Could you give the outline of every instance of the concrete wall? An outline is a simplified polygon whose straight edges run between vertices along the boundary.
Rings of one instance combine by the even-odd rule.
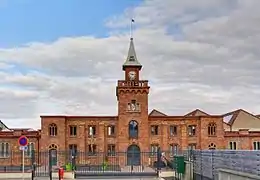
[[[206,150],[195,150],[197,151],[193,151],[194,161],[194,172],[198,180],[200,176],[201,177],[211,179],[216,179],[218,176],[218,169],[228,169],[239,172],[243,172],[245,173],[258,175],[260,172],[260,151],[252,151],[218,150],[212,150],[214,151]]]
[[[193,178],[193,162],[187,161],[186,160],[185,172],[184,176],[184,180],[192,180]]]
[[[185,172],[185,174],[180,177],[178,177],[176,172],[175,174],[175,171],[171,170],[173,171],[163,171],[159,173],[159,177],[163,178],[172,177],[176,177],[177,175],[177,177],[182,179],[183,180],[192,180],[193,178],[193,163],[191,162],[186,161]]]
[[[260,180],[260,176],[253,175],[248,173],[245,173],[237,171],[225,169],[218,169],[218,180]]]

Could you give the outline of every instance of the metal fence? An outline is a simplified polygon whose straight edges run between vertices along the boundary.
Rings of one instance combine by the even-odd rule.
[[[238,171],[239,172],[243,172],[258,175],[259,177],[260,173],[260,151],[250,151],[224,150],[194,150],[192,152],[194,164],[193,165],[193,175],[195,180],[217,180],[218,178],[218,169],[220,168]]]
[[[7,155],[3,157],[0,157],[0,173],[3,172],[22,172],[22,157],[23,159],[22,151],[12,151]],[[32,161],[32,154],[29,154],[25,153],[24,160],[24,168],[25,172],[31,171]]]
[[[176,152],[166,151],[161,151],[160,148],[158,152],[99,152],[91,153],[83,151],[78,151],[73,153],[69,150],[65,151],[33,151],[29,154],[25,156],[25,164],[24,168],[25,172],[32,172],[32,176],[37,177],[46,177],[51,176],[52,171],[57,171],[59,167],[63,167],[66,171],[74,171],[77,176],[92,176],[101,175],[105,176],[109,175],[114,176],[120,175],[118,176],[130,176],[134,175],[145,176],[155,176],[158,172],[158,170],[165,168],[172,171],[172,167],[168,167],[163,165],[160,159],[161,153],[163,152],[169,162],[172,162],[174,155],[184,155],[185,160],[192,160],[191,151],[180,151]],[[19,151],[13,151],[9,157],[4,158],[0,158],[0,173],[3,172],[7,173],[10,172],[22,172],[22,153]]]

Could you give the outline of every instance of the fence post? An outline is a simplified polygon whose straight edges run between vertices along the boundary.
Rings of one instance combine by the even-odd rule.
[[[157,154],[157,164],[156,162],[157,166],[157,175],[159,178],[159,172],[161,169],[160,165],[161,163],[161,151],[160,147],[158,147]]]
[[[192,170],[192,174],[191,172],[192,175],[191,176],[193,177],[191,178],[195,179],[196,173],[195,174],[196,170],[195,167],[196,169],[196,163],[195,165],[196,161],[196,150],[192,150],[192,152],[191,152],[193,155],[191,159],[192,167],[191,165]]]
[[[35,168],[36,170],[35,165],[35,150],[32,150],[31,153],[31,159],[32,173],[32,180],[34,180],[35,174]]]
[[[75,152],[72,156],[72,170],[73,172],[76,168],[76,154]]]
[[[200,178],[203,179],[203,150],[199,150],[200,154],[199,157],[200,155]]]
[[[214,151],[216,150],[212,150],[212,177],[214,180],[215,176],[215,171],[214,162],[215,158],[214,155],[215,157]]]
[[[48,154],[49,158],[49,174],[50,180],[52,180],[52,152],[51,151],[53,150],[49,150]]]
[[[76,160],[78,153],[79,152],[76,152],[73,157],[72,160],[72,168],[74,169],[72,169],[74,172],[74,178],[76,178],[76,172],[75,172],[77,168],[76,165]]]

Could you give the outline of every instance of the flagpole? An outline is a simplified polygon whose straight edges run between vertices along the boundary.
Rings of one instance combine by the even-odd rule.
[[[130,40],[134,39],[133,38],[133,25],[134,19],[132,17],[130,27]]]
[[[130,26],[130,41],[132,38],[132,21],[131,19]]]

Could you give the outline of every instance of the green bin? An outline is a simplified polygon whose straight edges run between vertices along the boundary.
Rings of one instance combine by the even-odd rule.
[[[179,173],[184,174],[185,172],[185,167],[184,156],[174,156],[174,163],[176,168],[175,168],[178,174]]]

